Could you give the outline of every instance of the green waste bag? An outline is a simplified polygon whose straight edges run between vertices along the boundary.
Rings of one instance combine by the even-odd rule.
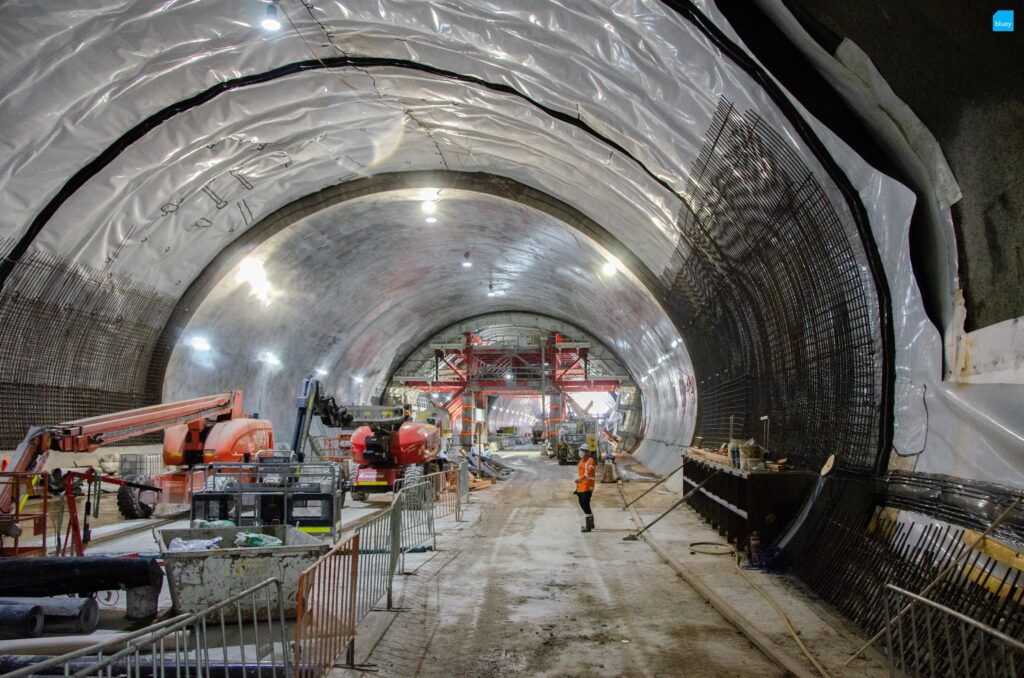
[[[239,547],[268,547],[283,546],[283,541],[273,536],[264,534],[245,532],[239,532],[235,537],[234,542],[234,546]]]

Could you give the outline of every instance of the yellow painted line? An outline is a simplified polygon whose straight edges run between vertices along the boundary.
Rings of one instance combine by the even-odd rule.
[[[299,527],[300,531],[307,533],[329,533],[332,529],[329,527]]]
[[[974,566],[970,566],[964,569],[963,573],[968,579],[976,584],[980,585],[1001,598],[1005,598],[1009,595],[1010,587],[1006,584],[1004,580],[987,573],[986,570]],[[1016,592],[1013,596],[1013,601],[1019,604],[1024,596],[1024,593],[1018,587]]]
[[[357,481],[356,486],[372,485],[386,485],[389,483],[386,481]]]
[[[966,530],[963,536],[963,541],[976,549],[980,550],[988,556],[1004,564],[1019,570],[1024,570],[1024,555],[991,539],[985,539],[983,543],[979,545],[981,534],[971,530]]]

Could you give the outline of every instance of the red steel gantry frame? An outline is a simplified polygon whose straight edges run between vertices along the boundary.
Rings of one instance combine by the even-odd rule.
[[[462,406],[463,431],[462,444],[467,447],[471,442],[473,422],[477,420],[473,410],[485,407],[487,395],[520,396],[552,396],[552,418],[558,400],[558,421],[549,420],[557,436],[557,425],[561,420],[561,401],[572,392],[616,391],[622,382],[619,375],[594,377],[591,373],[589,344],[567,341],[557,333],[549,334],[547,342],[539,346],[512,348],[486,345],[475,333],[466,333],[464,343],[441,345],[434,348],[434,373],[428,377],[395,377],[406,387],[434,393],[450,393],[449,405],[458,401]]]

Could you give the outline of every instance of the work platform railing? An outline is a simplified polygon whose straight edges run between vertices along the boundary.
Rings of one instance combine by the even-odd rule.
[[[40,473],[26,472],[0,472],[0,487],[9,487],[12,500],[10,514],[0,515],[0,557],[31,555],[46,555],[48,551],[48,525],[51,518],[49,512],[49,474],[45,472]],[[28,503],[34,497],[38,497],[37,502]]]
[[[1024,676],[1024,643],[941,604],[890,584],[886,588],[885,603],[887,620],[885,630],[890,675],[899,676],[958,677],[962,676],[998,678]]]

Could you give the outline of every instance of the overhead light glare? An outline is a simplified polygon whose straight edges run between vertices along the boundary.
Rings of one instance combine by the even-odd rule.
[[[466,260],[462,262],[462,266],[465,268],[469,268],[473,266],[472,262]]]
[[[424,213],[430,215],[435,213],[437,206],[436,202],[433,200],[424,200],[421,205],[421,208]]]
[[[609,256],[606,262],[603,264],[602,269],[603,274],[607,276],[611,276],[617,273],[622,267],[621,263],[615,256]]]
[[[316,368],[316,373],[321,376],[325,376],[329,373],[327,371],[321,368]]]
[[[191,339],[190,344],[192,348],[198,351],[210,351],[212,347],[208,340],[203,337],[198,336]]]
[[[236,275],[236,280],[241,283],[247,283],[250,287],[250,293],[261,301],[265,306],[269,306],[271,302],[272,288],[267,277],[263,264],[260,260],[254,257],[247,257],[239,263]]]
[[[260,360],[269,365],[276,366],[280,365],[281,362],[278,356],[272,352],[267,351],[263,353],[260,358]]]
[[[424,220],[429,224],[433,224],[437,222],[437,218],[433,217],[428,217]]]
[[[277,17],[277,9],[276,4],[272,3],[267,6],[265,15],[261,22],[261,27],[265,30],[273,32],[280,30],[281,24]]]
[[[360,384],[364,382],[364,378],[360,376],[353,376],[352,378],[355,382]]]
[[[513,377],[514,376],[510,373],[506,373],[505,378],[507,380],[511,380]]]

